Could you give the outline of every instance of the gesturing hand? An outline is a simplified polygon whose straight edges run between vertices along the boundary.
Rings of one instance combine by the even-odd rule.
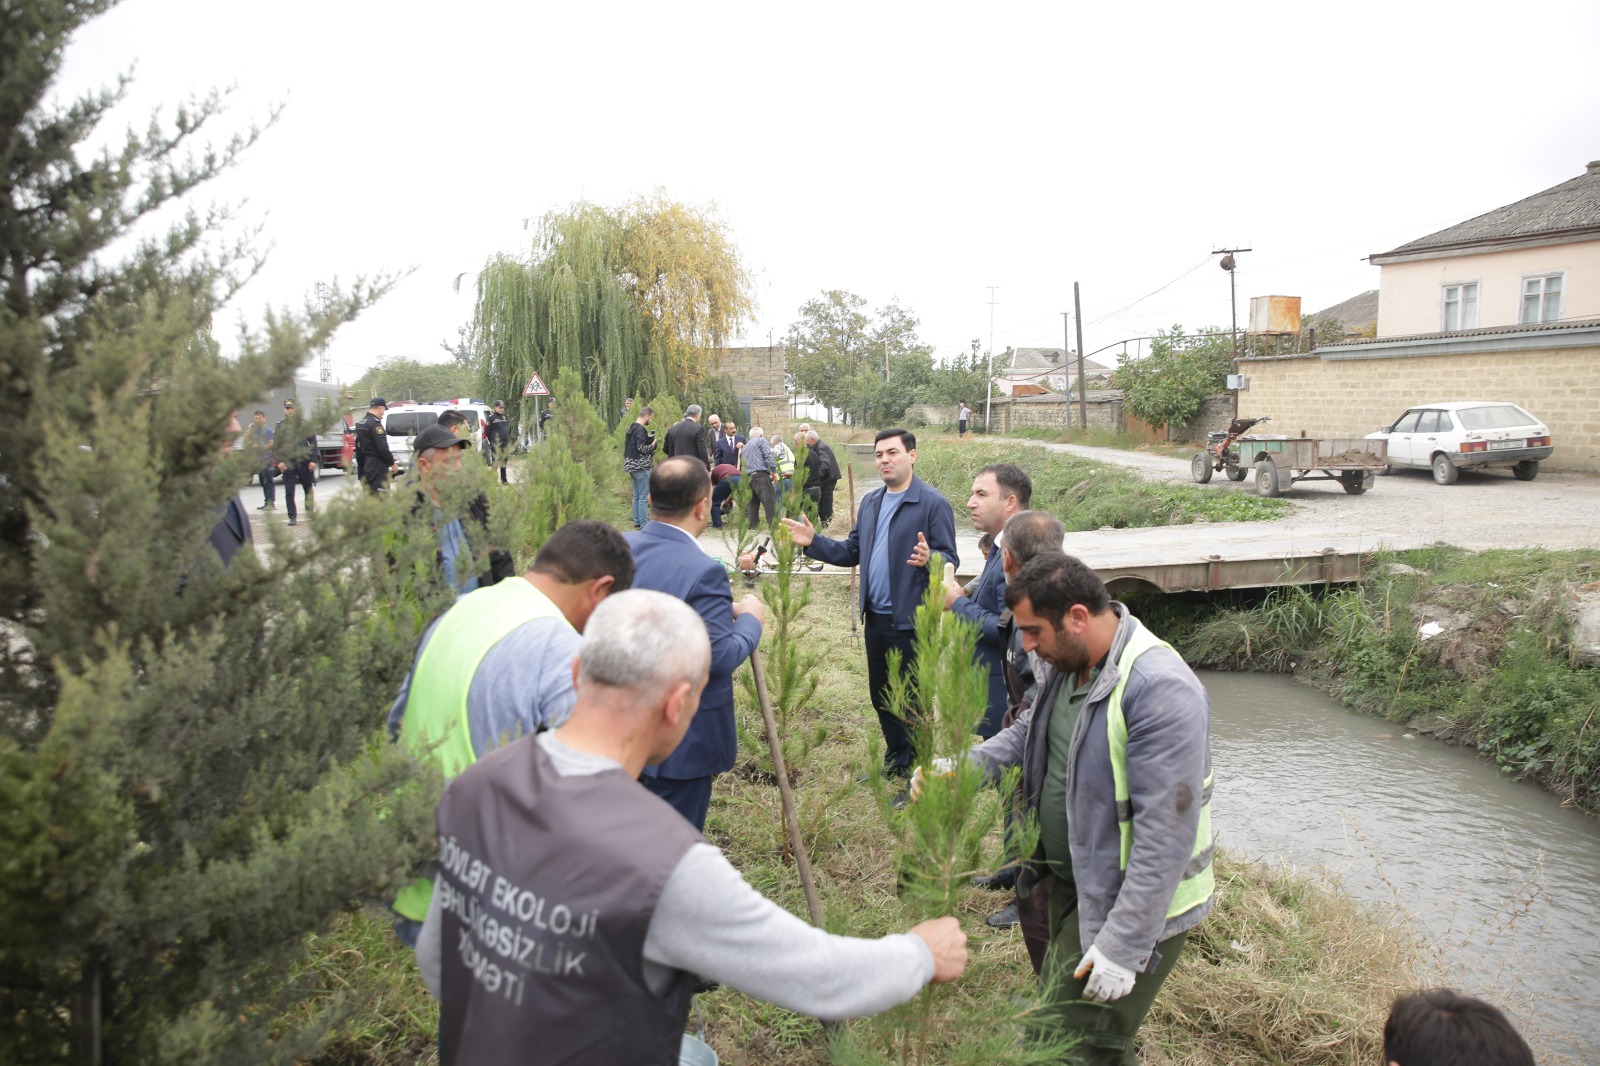
[[[919,531],[918,536],[918,542],[907,561],[909,565],[916,567],[925,567],[931,556],[931,550],[923,533]]]
[[[815,530],[808,517],[803,512],[799,521],[786,518],[782,520],[785,528],[789,531],[793,545],[803,548],[812,544],[815,536]]]

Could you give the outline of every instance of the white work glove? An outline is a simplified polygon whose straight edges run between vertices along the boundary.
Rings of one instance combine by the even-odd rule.
[[[934,777],[943,777],[953,773],[956,767],[956,760],[952,757],[940,757],[933,759],[930,768]],[[908,785],[908,794],[912,801],[918,800],[924,787],[924,777],[921,765],[913,768],[913,773]]]
[[[1095,946],[1091,946],[1081,959],[1073,976],[1080,979],[1088,972],[1090,976],[1083,993],[1085,999],[1095,1002],[1110,1003],[1127,995],[1134,988],[1135,972],[1113,961]]]

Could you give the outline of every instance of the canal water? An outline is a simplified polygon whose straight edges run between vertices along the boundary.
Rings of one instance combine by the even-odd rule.
[[[1216,827],[1221,845],[1250,857],[1330,870],[1355,896],[1405,910],[1420,935],[1436,946],[1453,985],[1500,1004],[1528,1036],[1580,1063],[1600,1060],[1600,821],[1561,806],[1558,798],[1532,785],[1514,782],[1476,755],[1347,709],[1319,692],[1275,675],[1202,672],[1211,701]]]

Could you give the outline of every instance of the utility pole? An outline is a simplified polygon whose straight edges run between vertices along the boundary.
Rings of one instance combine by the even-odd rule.
[[[1230,295],[1232,350],[1232,371],[1235,376],[1239,371],[1238,363],[1239,353],[1237,323],[1236,290],[1236,265],[1235,254],[1252,251],[1251,248],[1215,249],[1212,254],[1220,254],[1224,257],[1219,264],[1221,268],[1228,272],[1230,280]],[[1238,388],[1231,389],[1233,396],[1233,418],[1238,419]]]
[[[988,367],[985,404],[985,434],[990,433],[990,412],[993,388],[994,309],[996,305],[995,293],[999,286],[989,286],[991,297],[989,303],[991,309],[990,340],[988,355]]]
[[[1080,428],[1087,432],[1087,406],[1085,373],[1083,349],[1082,320],[1079,283],[1074,281],[1074,316],[1076,323],[1078,358],[1078,373],[1080,408]]]

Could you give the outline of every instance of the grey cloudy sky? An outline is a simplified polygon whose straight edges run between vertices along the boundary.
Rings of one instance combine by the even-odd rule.
[[[1419,3],[859,4],[551,3],[129,0],[82,32],[69,53],[60,90],[75,93],[135,68],[125,119],[142,125],[152,108],[216,86],[238,87],[227,121],[239,125],[284,101],[284,117],[208,196],[244,205],[274,247],[268,267],[239,298],[238,314],[305,298],[316,281],[415,267],[395,293],[339,334],[331,354],[344,381],[392,353],[432,359],[471,315],[470,276],[459,295],[451,283],[495,253],[525,250],[524,220],[583,199],[611,205],[659,188],[675,199],[717,206],[757,280],[759,311],[744,335],[750,344],[781,336],[802,302],[826,288],[850,288],[878,306],[894,298],[921,318],[923,337],[947,355],[990,333],[989,285],[998,286],[994,346],[1059,345],[1073,280],[1082,282],[1087,350],[1172,325],[1227,324],[1228,278],[1206,256],[1216,246],[1243,245],[1238,296],[1300,294],[1309,312],[1378,285],[1363,257],[1577,176],[1600,149],[1600,3]]]

